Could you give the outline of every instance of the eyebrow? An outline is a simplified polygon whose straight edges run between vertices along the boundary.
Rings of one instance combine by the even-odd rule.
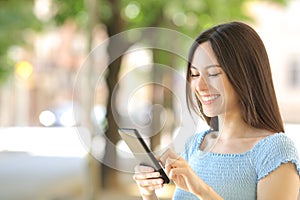
[[[218,64],[213,64],[206,66],[203,68],[207,69],[213,67],[220,67],[220,65]],[[198,68],[192,65],[191,64],[191,68],[193,68],[197,70],[198,70]]]

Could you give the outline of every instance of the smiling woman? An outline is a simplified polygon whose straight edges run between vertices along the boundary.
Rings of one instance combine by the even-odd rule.
[[[297,150],[294,143],[284,132],[283,124],[277,103],[268,56],[263,43],[258,34],[249,26],[240,22],[232,22],[215,26],[202,33],[195,41],[191,48],[187,70],[187,101],[190,107],[198,113],[212,128],[213,119],[218,119],[218,130],[210,129],[194,135],[187,143],[182,157],[169,150],[161,156],[160,160],[164,164],[166,172],[176,185],[174,200],[185,199],[193,200],[199,199],[206,200],[210,199],[219,200],[223,199],[234,200],[238,199],[249,200],[261,199],[266,200],[294,200],[298,197],[300,182],[300,165]],[[163,186],[161,179],[151,168],[147,169],[137,167],[134,177],[140,190],[143,199],[156,199],[155,190]]]
[[[225,112],[225,108],[228,115],[231,107],[234,106],[238,106],[237,95],[230,83],[225,73],[218,63],[218,62],[214,55],[213,51],[209,42],[204,42],[196,49],[192,60],[188,79],[190,80],[191,88],[194,92],[200,102],[200,105],[202,105],[203,113],[208,117],[212,117],[216,116]]]
[[[228,80],[239,97],[241,106],[242,106],[243,118],[246,122],[258,128],[264,128],[271,131],[279,132],[284,131],[275,93],[273,84],[271,71],[268,56],[263,43],[255,31],[251,28],[245,28],[243,25],[233,24],[226,26],[225,25],[217,26],[205,32],[199,37],[191,48],[189,57],[190,63],[188,66],[188,71],[190,71],[192,66],[196,65],[201,66],[201,64],[205,66],[211,65],[211,62],[219,64],[226,73]],[[193,95],[188,85],[187,89],[188,93],[187,99],[194,110],[198,110],[198,104],[201,111],[201,103],[194,105],[191,96]],[[201,48],[198,45],[205,42],[210,43],[209,47]],[[188,73],[187,79],[191,84],[191,78]],[[211,120],[204,115],[202,115],[208,122]],[[199,56],[195,62],[194,56]]]

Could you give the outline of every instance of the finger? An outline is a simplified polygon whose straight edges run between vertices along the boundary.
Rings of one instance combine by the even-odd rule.
[[[185,163],[185,160],[182,158],[175,159],[171,158],[168,158],[166,161],[165,168],[169,166],[173,167],[171,168],[184,167]]]
[[[165,168],[170,167],[176,160],[173,159],[169,157],[166,159],[165,166]]]
[[[152,191],[157,189],[161,189],[163,186],[163,184],[158,185],[152,186],[147,187],[147,190],[152,190]]]
[[[173,168],[170,170],[169,177],[169,178],[174,179],[176,179],[177,176],[180,176],[185,177],[186,169],[184,168]]]
[[[136,173],[141,173],[150,172],[154,172],[155,171],[154,168],[148,166],[140,165],[136,165],[134,169]]]
[[[169,149],[163,153],[160,157],[159,159],[162,163],[164,166],[168,157],[169,159],[169,157],[175,159],[177,159],[181,157],[172,150],[173,149]]]
[[[168,174],[169,174],[171,169],[177,166],[173,164],[177,161],[176,160],[171,158],[167,158],[165,165],[165,170],[167,173]]]
[[[154,179],[138,180],[136,181],[138,185],[145,188],[146,187],[154,187],[159,186],[163,184],[163,179],[159,178],[155,179]]]
[[[144,193],[153,194],[153,191],[157,190],[155,189],[159,189],[163,188],[163,184],[158,184],[159,185],[144,186],[146,187],[138,185],[138,187],[142,190],[140,191],[145,191],[141,193]]]
[[[137,173],[133,175],[133,179],[135,180],[139,180],[152,179],[159,178],[161,176],[159,172],[152,172],[148,173]]]
[[[168,158],[166,162],[165,169],[169,174],[170,172],[170,170],[174,168],[179,168],[188,169],[186,165],[186,161],[183,158],[175,159]]]

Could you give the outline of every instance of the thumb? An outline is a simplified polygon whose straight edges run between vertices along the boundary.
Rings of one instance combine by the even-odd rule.
[[[168,158],[177,159],[181,157],[171,149],[167,149],[160,157],[159,159],[164,166],[166,165],[166,161]]]

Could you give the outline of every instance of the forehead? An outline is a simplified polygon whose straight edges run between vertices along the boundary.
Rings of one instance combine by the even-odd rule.
[[[213,65],[217,65],[218,63],[218,62],[214,53],[211,47],[210,42],[204,42],[197,47],[194,53],[193,59],[191,64],[198,69],[202,69],[208,66]]]

